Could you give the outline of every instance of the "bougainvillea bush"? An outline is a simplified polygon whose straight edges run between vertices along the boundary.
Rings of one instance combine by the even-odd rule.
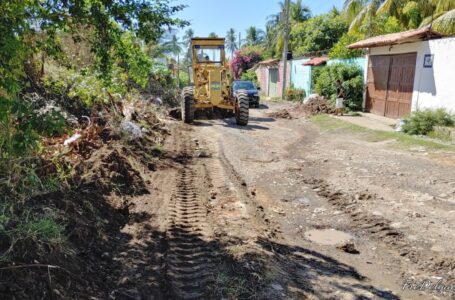
[[[231,74],[235,80],[240,79],[241,75],[245,72],[250,69],[256,64],[262,60],[263,56],[262,51],[256,47],[245,47],[240,50],[235,52],[233,57],[230,63],[230,68]]]

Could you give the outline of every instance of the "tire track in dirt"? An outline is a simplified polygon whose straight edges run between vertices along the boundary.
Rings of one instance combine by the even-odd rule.
[[[171,200],[169,223],[166,236],[167,246],[166,261],[166,274],[168,285],[168,290],[167,294],[172,298],[179,299],[200,299],[207,297],[208,287],[213,280],[213,275],[212,271],[217,260],[216,252],[208,241],[210,236],[209,229],[207,225],[207,209],[204,203],[204,193],[201,189],[200,185],[204,185],[200,175],[201,168],[190,159],[183,163],[183,168],[177,173],[177,179],[176,190]],[[186,150],[190,148],[188,143],[184,143],[183,156],[190,157]]]
[[[444,271],[451,272],[455,269],[455,259],[447,257],[440,257],[436,258],[431,256],[431,251],[418,251],[407,238],[403,232],[391,226],[391,221],[381,216],[375,215],[359,209],[358,204],[375,196],[367,192],[362,193],[360,197],[355,197],[338,190],[333,189],[328,183],[321,179],[309,178],[303,178],[302,182],[312,187],[318,196],[325,198],[332,205],[336,207],[348,215],[353,222],[350,225],[353,230],[363,231],[370,237],[376,239],[389,246],[397,252],[399,256],[404,257],[416,265],[422,270],[436,272]]]

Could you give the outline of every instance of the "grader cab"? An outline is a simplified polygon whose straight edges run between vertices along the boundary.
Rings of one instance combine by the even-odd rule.
[[[189,87],[185,87],[182,92],[182,120],[186,123],[193,123],[196,110],[220,110],[223,112],[235,112],[236,123],[241,126],[245,126],[248,124],[249,112],[249,101],[248,94],[240,92],[234,96],[231,87],[231,80],[228,74],[229,71],[227,66],[225,54],[225,38],[193,38],[191,42],[192,60],[193,85]]]

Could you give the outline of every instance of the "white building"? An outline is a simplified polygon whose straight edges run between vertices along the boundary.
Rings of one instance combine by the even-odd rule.
[[[380,115],[393,118],[400,118],[414,110],[419,110],[431,108],[444,108],[455,113],[455,37],[444,37],[440,34],[432,31],[430,27],[420,28],[420,29],[397,33],[374,37],[352,44],[347,48],[368,48],[367,63],[366,91],[364,102],[365,110]]]

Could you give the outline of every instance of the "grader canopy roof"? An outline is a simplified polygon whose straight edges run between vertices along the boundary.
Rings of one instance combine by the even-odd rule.
[[[224,57],[224,50],[225,38],[192,38],[192,45],[194,53],[194,57],[198,63],[213,63],[222,64]]]

